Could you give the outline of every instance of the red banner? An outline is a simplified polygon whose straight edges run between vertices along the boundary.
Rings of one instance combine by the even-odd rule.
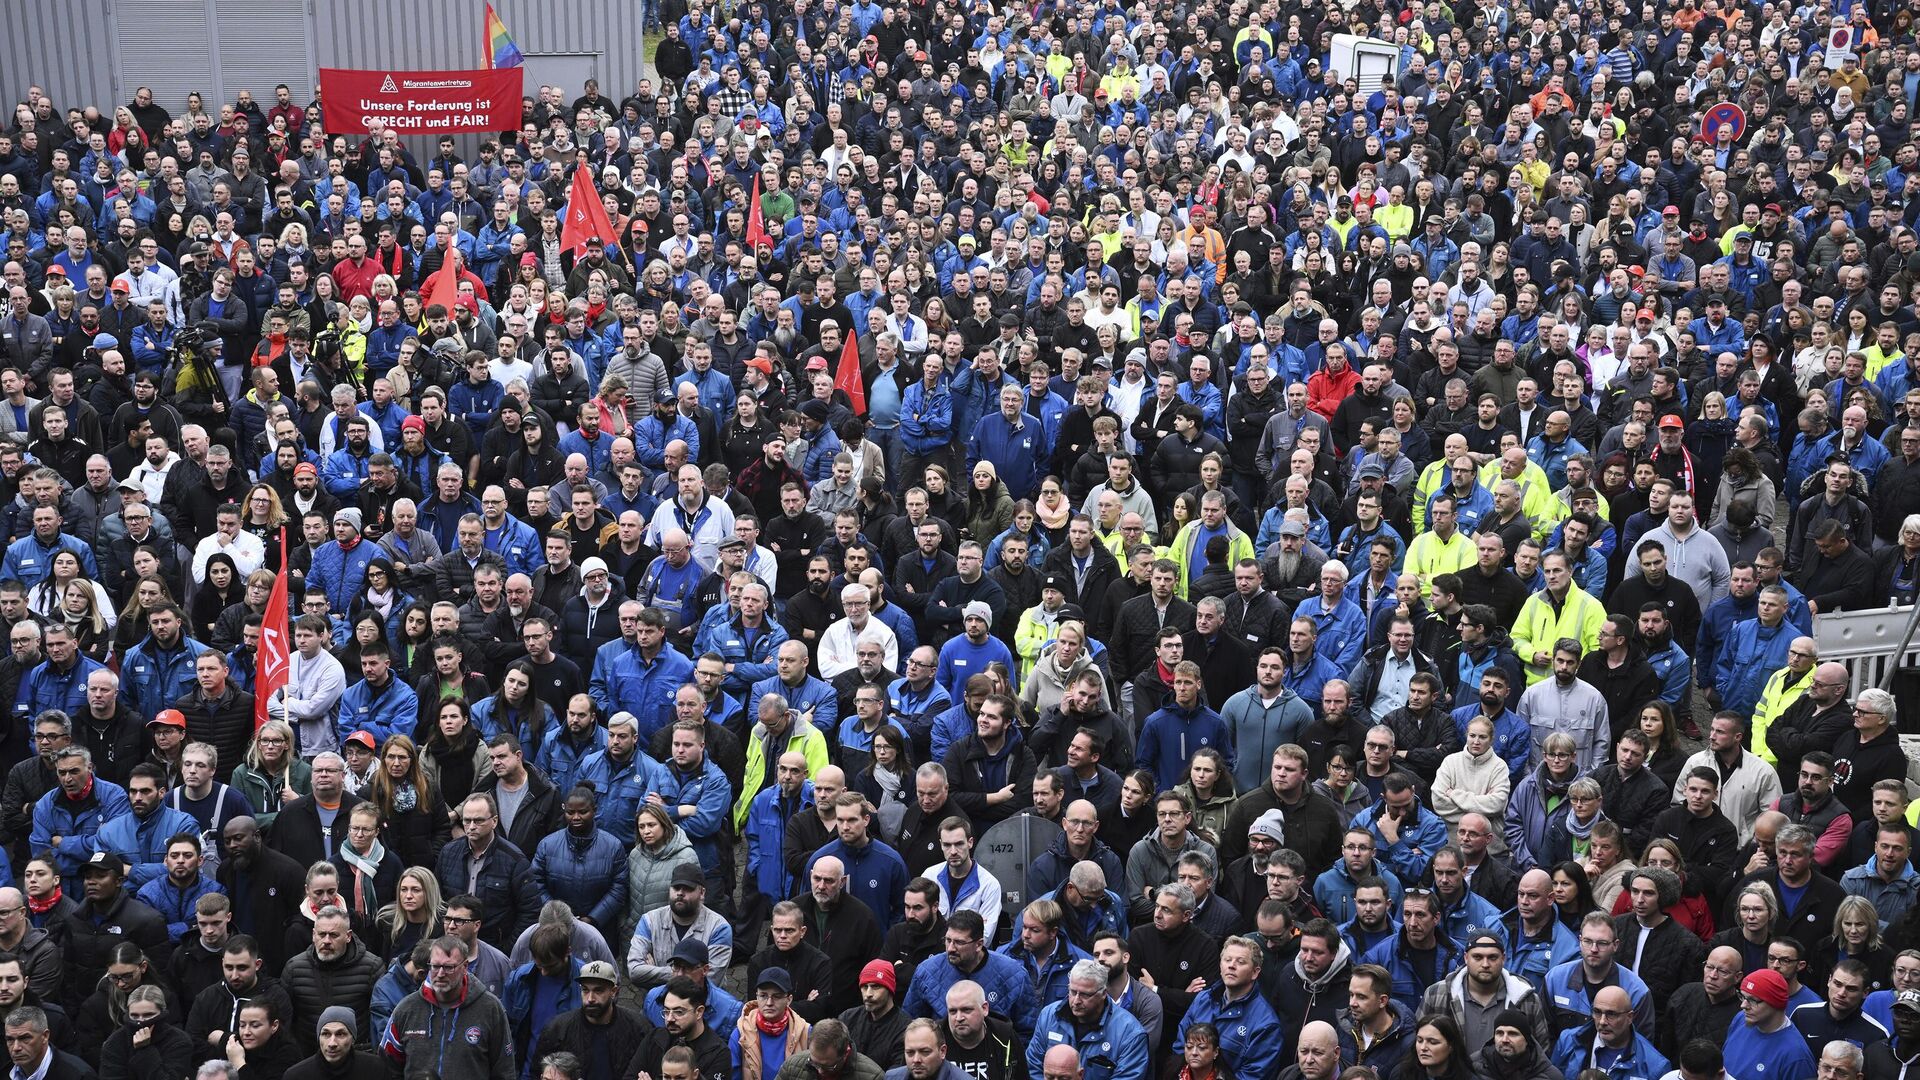
[[[256,670],[255,685],[256,709],[255,724],[256,730],[269,720],[269,703],[274,694],[286,686],[289,680],[291,648],[289,630],[287,556],[287,528],[282,526],[279,532],[281,566],[269,596],[256,653]]]
[[[321,68],[319,74],[326,132],[339,134],[366,133],[377,123],[404,135],[507,131],[520,127],[523,67],[466,71],[377,71]]]

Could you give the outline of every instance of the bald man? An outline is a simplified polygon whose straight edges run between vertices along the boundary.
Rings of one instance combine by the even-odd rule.
[[[1656,1050],[1648,1039],[1635,1030],[1633,1006],[1627,991],[1616,985],[1608,985],[1593,996],[1590,1023],[1560,1032],[1551,1060],[1564,1076],[1575,1076],[1588,1069],[1598,1069],[1613,1076],[1654,1079],[1665,1075],[1670,1067],[1667,1059]]]
[[[1797,653],[1808,652],[1818,656],[1812,639],[1802,637],[1790,644],[1789,665],[1770,677],[1755,715],[1755,731],[1762,734],[1753,751],[1775,765],[1784,791],[1797,787],[1800,761],[1808,750],[1832,748],[1841,734],[1851,728],[1850,674],[1843,664],[1830,661],[1812,666],[1810,674],[1787,686]],[[1762,729],[1762,713],[1766,713],[1766,724]]]
[[[808,764],[802,752],[790,750],[781,754],[776,762],[775,781],[751,800],[742,833],[747,841],[746,887],[741,899],[742,928],[751,928],[756,934],[741,934],[744,940],[757,940],[757,933],[772,904],[793,895],[802,882],[789,867],[785,855],[785,843],[790,824],[796,817],[814,816],[814,787],[808,779]],[[682,687],[680,694],[691,688]]]
[[[1042,1065],[1042,1080],[1081,1080],[1084,1075],[1077,1050],[1072,1045],[1061,1044],[1051,1047],[1045,1054]]]
[[[1684,984],[1675,990],[1670,1000],[1668,1015],[1672,1033],[1663,1032],[1663,1040],[1671,1047],[1677,1048],[1696,1038],[1706,1038],[1717,1043],[1724,1038],[1729,1024],[1739,1012],[1739,983],[1745,973],[1742,954],[1735,946],[1723,945],[1710,950],[1703,964],[1701,981]]]
[[[1522,875],[1516,884],[1514,914],[1503,923],[1512,947],[1505,963],[1507,970],[1525,979],[1534,986],[1537,994],[1544,994],[1546,975],[1552,967],[1576,959],[1579,954],[1577,934],[1559,919],[1554,905],[1551,874],[1543,868],[1534,868]]]
[[[24,894],[18,888],[0,888],[0,953],[18,957],[30,989],[44,997],[59,991],[63,979],[62,952],[46,930],[33,926],[27,916]]]
[[[1339,1074],[1341,1063],[1338,1034],[1332,1026],[1324,1021],[1311,1021],[1301,1028],[1296,1049],[1296,1059],[1293,1068],[1281,1071],[1282,1080],[1332,1080]]]

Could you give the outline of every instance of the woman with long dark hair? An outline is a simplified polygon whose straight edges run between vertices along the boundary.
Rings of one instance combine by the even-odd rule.
[[[396,733],[381,747],[380,760],[364,796],[381,808],[384,825],[384,841],[408,866],[434,866],[439,850],[451,837],[451,816],[438,785],[412,739]]]
[[[1410,1051],[1394,1072],[1393,1080],[1473,1080],[1470,1055],[1459,1027],[1450,1016],[1436,1015],[1421,1019],[1415,1029]]]

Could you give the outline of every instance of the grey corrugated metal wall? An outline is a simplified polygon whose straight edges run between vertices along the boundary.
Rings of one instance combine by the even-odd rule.
[[[69,3],[0,3],[0,89],[10,123],[13,106],[24,99],[28,85],[41,85],[58,107],[113,102],[114,54],[112,0],[75,0]]]
[[[178,113],[189,89],[199,89],[213,103],[230,100],[241,88],[270,103],[273,83],[287,81],[300,101],[310,98],[317,66],[431,70],[481,67],[485,0],[73,0],[57,4],[0,2],[0,94],[9,113],[31,84],[42,85],[58,106],[124,104],[137,84],[152,85],[160,104]],[[591,72],[615,101],[631,92],[643,69],[639,3],[610,0],[495,0],[495,6],[527,58],[527,93],[544,81],[563,82],[569,100],[580,93],[585,75]],[[219,28],[219,49],[208,47],[208,26]]]

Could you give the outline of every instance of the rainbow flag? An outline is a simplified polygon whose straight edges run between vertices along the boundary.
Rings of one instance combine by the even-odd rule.
[[[485,26],[486,32],[485,55],[492,68],[499,69],[521,66],[525,61],[522,53],[490,2],[486,8]]]

